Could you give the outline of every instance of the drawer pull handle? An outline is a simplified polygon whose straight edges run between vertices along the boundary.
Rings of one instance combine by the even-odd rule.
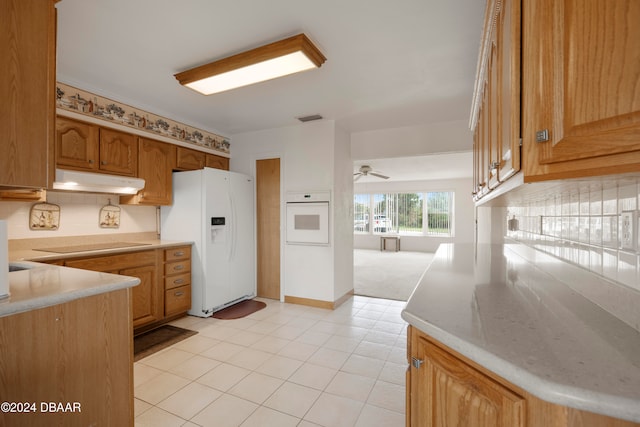
[[[176,265],[175,267],[174,265],[174,270],[180,270],[184,269],[184,265]]]
[[[184,295],[184,292],[182,291],[177,291],[179,292],[176,292],[175,291],[174,296],[179,297]]]
[[[176,251],[178,252],[174,252],[173,256],[183,256],[185,253],[182,251]]]
[[[184,283],[184,280],[182,279],[177,279],[172,283],[176,284],[180,284]]]

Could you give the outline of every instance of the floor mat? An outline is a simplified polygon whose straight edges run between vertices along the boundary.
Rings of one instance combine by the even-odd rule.
[[[260,310],[266,307],[266,303],[260,301],[250,300],[245,300],[219,311],[214,313],[212,317],[219,319],[236,319],[241,318]]]
[[[198,333],[195,331],[189,330],[169,325],[164,325],[158,328],[134,337],[134,361],[137,361],[169,346]]]

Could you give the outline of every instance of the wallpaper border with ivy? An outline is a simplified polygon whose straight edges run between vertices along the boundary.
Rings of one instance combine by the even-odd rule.
[[[230,150],[230,141],[222,136],[195,128],[187,126],[183,124],[130,106],[62,83],[57,82],[56,95],[56,106],[63,109],[134,128],[156,135],[161,135],[165,137],[207,148],[224,153],[229,154]]]

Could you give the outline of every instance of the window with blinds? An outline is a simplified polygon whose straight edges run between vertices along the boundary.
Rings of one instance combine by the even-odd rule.
[[[420,193],[390,193],[354,194],[354,233],[395,233],[405,235],[453,236],[453,192],[422,192]]]

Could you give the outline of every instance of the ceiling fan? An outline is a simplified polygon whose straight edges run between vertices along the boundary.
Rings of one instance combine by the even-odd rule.
[[[373,170],[370,165],[363,165],[359,167],[359,172],[353,174],[356,178],[355,177],[354,181],[358,181],[362,176],[366,176],[371,175],[380,178],[384,179],[388,179],[389,177],[382,174]]]

